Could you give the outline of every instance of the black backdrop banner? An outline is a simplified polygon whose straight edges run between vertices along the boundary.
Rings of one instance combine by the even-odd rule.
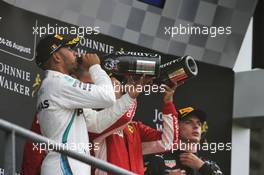
[[[36,109],[36,91],[40,84],[43,77],[43,72],[36,65],[34,60],[36,44],[40,38],[40,34],[44,33],[44,27],[49,28],[57,28],[61,26],[73,29],[81,29],[76,26],[46,17],[18,8],[12,6],[0,0],[0,99],[0,118],[2,118],[29,129]],[[199,74],[195,79],[187,82],[176,90],[174,101],[177,108],[179,108],[191,105],[202,109],[206,111],[209,117],[208,122],[208,131],[206,135],[206,140],[210,147],[214,151],[205,151],[202,153],[210,157],[220,165],[225,174],[230,174],[231,154],[230,147],[226,145],[231,143],[232,114],[233,100],[233,85],[234,75],[232,70],[230,69],[198,62]],[[158,53],[162,56],[162,62],[170,61],[165,55],[156,51],[138,46],[106,35],[100,34],[100,28],[92,26],[86,26],[91,34],[87,34],[82,38],[77,51],[82,53],[89,52],[94,52],[100,55],[122,50],[127,51]],[[138,100],[138,107],[135,120],[140,120],[144,123],[158,129],[161,129],[161,115],[162,95],[159,93],[153,93],[150,95],[141,95]],[[22,159],[24,140],[17,138],[16,144],[17,172],[20,172],[20,167]],[[0,144],[0,169],[3,168],[3,158],[4,152],[3,144]],[[4,132],[0,131],[0,143],[4,143]],[[215,148],[220,144],[222,145],[220,150]],[[38,28],[38,35],[36,30]]]

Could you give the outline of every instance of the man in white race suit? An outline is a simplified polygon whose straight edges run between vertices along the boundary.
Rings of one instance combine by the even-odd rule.
[[[75,52],[71,49],[77,45],[81,38],[55,34],[53,35],[49,35],[40,40],[36,49],[37,53],[36,60],[37,65],[45,71],[46,75],[38,92],[37,109],[37,114],[41,129],[41,133],[45,136],[57,142],[69,147],[68,149],[74,148],[75,151],[85,155],[89,155],[88,138],[86,122],[83,115],[78,115],[79,108],[104,108],[112,106],[115,101],[115,96],[113,87],[110,78],[100,66],[100,60],[96,54],[90,54],[82,55],[82,66],[89,71],[94,84],[90,84],[84,83],[70,76],[77,68],[78,65]],[[41,175],[49,175],[53,174],[60,175],[90,175],[90,166],[55,152],[48,152],[42,164],[41,171]]]

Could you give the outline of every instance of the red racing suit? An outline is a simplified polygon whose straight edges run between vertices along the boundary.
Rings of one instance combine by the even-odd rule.
[[[90,140],[95,144],[99,145],[100,149],[94,150],[94,153],[91,153],[96,157],[138,174],[143,175],[144,173],[143,155],[148,154],[164,152],[167,150],[170,150],[173,143],[177,143],[178,139],[178,130],[177,113],[175,107],[173,103],[169,103],[163,106],[163,131],[158,131],[140,122],[121,123],[125,121],[125,118],[131,118],[131,116],[129,117],[124,116],[117,122],[101,134],[97,134],[89,133]],[[102,171],[98,169],[92,169],[92,174],[99,175],[107,175],[107,173]],[[133,116],[134,112],[130,112]],[[133,110],[135,111],[135,106]]]

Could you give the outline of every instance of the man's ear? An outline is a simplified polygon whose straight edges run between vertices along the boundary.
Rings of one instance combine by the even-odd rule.
[[[62,60],[61,55],[57,52],[56,52],[52,54],[52,59],[54,63],[60,63]]]

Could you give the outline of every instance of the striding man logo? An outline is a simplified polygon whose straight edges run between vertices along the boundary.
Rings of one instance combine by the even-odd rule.
[[[32,86],[32,91],[31,95],[33,98],[36,94],[36,93],[38,90],[41,84],[41,81],[40,74],[37,74],[35,78],[34,84]]]

